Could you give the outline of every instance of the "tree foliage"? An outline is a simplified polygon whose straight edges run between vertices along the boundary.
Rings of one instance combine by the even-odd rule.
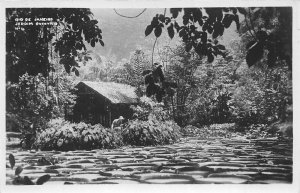
[[[185,48],[188,53],[192,48],[201,56],[207,56],[207,61],[211,62],[219,55],[226,56],[225,47],[216,40],[223,35],[225,29],[230,27],[233,22],[236,24],[238,30],[244,35],[251,36],[246,46],[247,52],[246,59],[247,63],[250,67],[259,61],[263,57],[265,50],[267,53],[269,67],[273,67],[277,64],[281,64],[279,60],[285,60],[290,68],[292,67],[292,11],[291,7],[262,7],[244,8],[238,7],[236,8],[170,8],[171,16],[166,16],[162,14],[158,14],[152,19],[151,24],[146,27],[145,33],[146,37],[154,31],[155,37],[160,37],[163,28],[166,27],[169,37],[173,38],[176,32],[185,44]],[[182,25],[178,20],[178,16],[182,16]],[[240,16],[244,16],[244,20],[240,22]]]
[[[85,55],[86,47],[84,40],[94,48],[96,43],[99,43],[104,46],[102,39],[101,30],[97,25],[98,21],[92,18],[92,12],[88,9],[78,9],[72,8],[68,9],[50,8],[8,8],[6,11],[6,45],[7,81],[17,82],[21,76],[27,72],[30,75],[36,75],[40,72],[45,77],[49,75],[49,72],[53,70],[48,59],[52,52],[52,45],[55,49],[55,52],[59,52],[60,62],[68,73],[73,72],[78,76],[78,61],[90,59]],[[57,25],[25,25],[19,28],[16,27],[16,18],[31,18],[32,21],[37,18],[52,18],[53,22],[57,22]]]
[[[246,45],[247,52],[246,59],[247,63],[250,67],[256,63],[263,58],[265,52],[267,52],[267,63],[269,68],[271,68],[283,64],[283,63],[279,61],[285,61],[291,70],[292,66],[292,7],[264,7],[262,8],[244,8],[243,14],[245,18],[241,25],[241,33],[244,35],[241,37],[247,38],[248,41]]]
[[[231,118],[230,107],[228,103],[230,99],[232,94],[232,88],[236,87],[234,86],[235,76],[235,71],[236,65],[234,61],[230,60],[226,60],[222,58],[218,58],[212,63],[206,63],[201,60],[197,62],[200,63],[192,76],[196,77],[195,82],[195,87],[193,91],[187,98],[187,104],[186,108],[189,113],[189,123],[193,124],[204,125],[218,123],[227,123],[232,121]]]
[[[244,70],[244,72],[240,71],[240,77],[237,81],[232,97],[230,101],[232,112],[235,118],[235,122],[239,123],[242,126],[248,126],[251,124],[255,124],[259,123],[268,124],[278,121],[282,122],[287,121],[288,116],[287,113],[287,108],[292,105],[292,83],[289,78],[290,74],[288,67],[283,64],[273,70],[269,71],[268,69],[267,58],[265,58],[264,62],[265,68],[255,68],[251,70]]]
[[[114,64],[115,68],[114,67],[109,75],[112,81],[130,85],[135,87],[137,96],[140,97],[144,95],[145,93],[144,88],[144,84],[143,71],[148,69],[151,68],[150,58],[149,55],[142,49],[138,48],[131,52],[129,61],[125,60],[120,64]]]
[[[70,108],[75,102],[75,95],[71,91],[72,87],[69,86],[72,85],[70,78],[69,80],[67,76],[56,75],[55,78],[49,80],[40,74],[36,76],[31,76],[26,73],[19,78],[19,83],[8,83],[6,87],[7,87],[7,98],[6,103],[7,119],[7,123],[14,122],[19,131],[20,130],[24,132],[35,133],[37,129],[43,129],[46,122],[53,118],[57,117],[61,117],[64,115],[66,107]]]
[[[199,80],[199,78],[195,76],[195,72],[198,67],[204,64],[200,56],[194,51],[187,52],[183,44],[182,44],[174,48],[169,50],[171,55],[168,66],[168,70],[166,72],[166,78],[171,82],[176,83],[177,87],[166,90],[172,93],[172,95],[168,95],[166,99],[167,104],[172,108],[174,118],[180,126],[187,124],[188,109],[186,107],[188,102],[189,102],[188,98],[193,91],[197,88],[196,84]]]
[[[168,34],[170,38],[173,38],[175,33],[176,32],[185,44],[185,49],[188,53],[193,47],[198,56],[207,56],[207,61],[212,62],[216,56],[220,55],[224,57],[226,56],[225,47],[214,40],[219,37],[223,35],[225,29],[230,27],[233,21],[236,23],[237,29],[239,29],[239,18],[238,11],[242,8],[171,8],[170,10],[171,16],[166,16],[162,14],[158,14],[152,19],[151,24],[146,27],[145,34],[146,36],[152,33],[153,29],[156,37],[160,37],[163,28],[167,27]],[[182,25],[176,20],[181,12],[183,12],[182,19]]]

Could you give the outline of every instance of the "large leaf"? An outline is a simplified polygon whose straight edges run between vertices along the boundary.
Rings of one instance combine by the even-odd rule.
[[[24,169],[20,166],[18,166],[15,171],[15,175],[18,176],[23,170]]]
[[[169,24],[171,25],[167,28],[169,37],[172,39],[174,36],[174,31],[173,24]]]
[[[162,14],[160,14],[158,18],[159,20],[160,21],[164,23],[165,21],[165,16]]]
[[[222,22],[225,28],[229,28],[232,22],[235,18],[234,19],[234,15],[230,14],[225,14],[224,18],[223,18]]]
[[[260,60],[262,57],[264,52],[263,47],[264,47],[263,43],[259,42],[256,42],[255,44],[250,47],[247,53],[246,57],[246,61],[249,67],[250,67]]]
[[[247,13],[246,9],[245,8],[237,7],[238,10],[241,14],[246,15]]]
[[[153,28],[158,26],[159,24],[158,17],[153,17],[152,22],[151,20],[151,25]]]
[[[186,25],[189,23],[189,16],[188,15],[184,15],[183,18],[183,24]]]
[[[199,42],[199,44],[197,44],[195,48],[195,52],[200,56],[203,55],[202,50],[202,46]]]
[[[179,13],[182,9],[183,8],[170,8],[170,12],[171,12],[173,18],[177,18],[177,17]]]
[[[233,13],[233,14],[237,14],[237,8],[231,8],[231,9]]]
[[[47,175],[46,175],[39,177],[36,183],[37,185],[41,185],[48,181],[51,177],[48,173]]]
[[[224,45],[219,44],[218,43],[217,48],[221,50],[225,50],[226,49]]]
[[[162,28],[159,26],[157,26],[154,31],[156,37],[160,37],[161,33],[162,33]]]
[[[239,16],[238,15],[234,15],[234,20],[236,24],[237,28],[238,31],[240,27],[239,19]]]
[[[104,42],[100,39],[99,41],[102,46],[104,46]]]
[[[222,36],[224,32],[224,27],[221,22],[215,22],[214,26],[213,27],[214,30],[212,36],[213,38],[217,38],[218,36]]]
[[[180,29],[180,28],[179,24],[175,21],[174,24],[174,26],[177,31],[178,33]]]
[[[64,63],[64,67],[67,73],[70,73],[71,67],[69,64]]]
[[[94,47],[95,47],[95,39],[92,39],[91,42],[91,46]]]
[[[9,160],[11,168],[12,170],[15,165],[15,159],[13,155],[14,154],[10,154],[9,156]]]
[[[145,36],[148,36],[150,33],[151,35],[151,33],[153,30],[153,26],[152,25],[148,25],[146,28],[145,32]]]
[[[25,176],[23,179],[23,185],[34,185],[34,184],[28,176]]]
[[[202,19],[202,11],[198,8],[194,9],[193,10],[193,14],[195,21],[198,21],[199,25],[201,23]]]
[[[256,32],[256,36],[259,41],[264,42],[268,37],[267,33],[264,31],[261,30]]]

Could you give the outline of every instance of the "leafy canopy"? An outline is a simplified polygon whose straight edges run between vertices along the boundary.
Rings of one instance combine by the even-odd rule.
[[[27,72],[30,75],[36,75],[41,72],[45,77],[49,75],[49,72],[54,70],[51,66],[50,62],[48,58],[52,53],[52,46],[54,46],[54,50],[59,53],[60,63],[64,65],[65,70],[69,73],[72,71],[77,75],[79,74],[77,67],[79,68],[78,61],[87,60],[89,59],[85,52],[86,50],[85,41],[94,47],[97,42],[104,46],[104,42],[102,40],[101,29],[97,26],[98,21],[92,18],[93,15],[90,9],[85,9],[70,8],[66,9],[52,8],[8,8],[6,11],[6,30],[6,50],[7,72],[7,81],[17,82],[20,76],[21,76]],[[16,18],[31,18],[31,22],[36,18],[52,18],[53,22],[57,22],[57,25],[24,25],[20,28],[16,28]]]
[[[212,62],[219,55],[226,57],[226,50],[224,45],[219,44],[218,37],[222,36],[225,29],[230,27],[233,22],[236,23],[236,26],[242,36],[253,36],[246,47],[247,51],[246,57],[246,61],[249,67],[255,64],[263,58],[265,52],[267,52],[268,64],[269,67],[275,67],[279,60],[284,60],[288,64],[291,70],[292,64],[292,11],[291,7],[265,7],[259,8],[255,7],[249,8],[242,8],[238,7],[236,8],[170,8],[171,17],[161,14],[157,14],[152,20],[145,30],[145,37],[153,32],[157,38],[161,36],[163,27],[166,27],[169,37],[173,38],[176,32],[185,44],[185,48],[188,53],[193,47],[195,51],[199,56],[207,56],[207,61]],[[182,26],[178,21],[178,17],[182,11]],[[239,17],[244,15],[244,19],[241,23]]]
[[[171,8],[169,13],[173,16],[169,17],[162,14],[158,14],[152,19],[151,24],[146,27],[145,34],[147,36],[152,33],[153,29],[156,37],[160,37],[163,28],[167,27],[168,34],[170,38],[174,38],[175,29],[179,36],[185,44],[185,49],[188,53],[193,47],[196,53],[201,56],[207,56],[208,62],[212,62],[216,56],[220,55],[224,57],[226,56],[225,47],[217,42],[215,38],[222,36],[226,28],[229,28],[233,21],[237,24],[237,29],[239,29],[239,16],[237,13],[240,8]],[[179,22],[176,20],[180,12],[183,11],[182,22],[183,25],[179,25]]]
[[[247,63],[250,67],[255,64],[262,59],[266,51],[267,59],[267,63],[269,68],[277,66],[283,63],[279,62],[284,60],[291,70],[292,64],[292,11],[291,7],[264,7],[262,8],[247,8],[244,13],[245,19],[241,32],[244,38],[248,38],[250,40],[246,46],[247,52],[246,59]]]

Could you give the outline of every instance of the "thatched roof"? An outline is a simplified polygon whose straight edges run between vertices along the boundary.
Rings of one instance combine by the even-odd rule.
[[[129,85],[111,82],[97,82],[87,81],[83,81],[79,83],[78,84],[84,84],[109,100],[113,103],[117,104],[118,103],[124,103],[128,104],[137,103],[137,96],[135,92],[135,88]]]

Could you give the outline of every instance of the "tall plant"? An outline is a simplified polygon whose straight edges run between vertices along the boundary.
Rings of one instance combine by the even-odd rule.
[[[19,83],[7,83],[7,98],[6,103],[7,117],[7,121],[12,119],[16,121],[18,126],[19,130],[27,132],[34,133],[38,129],[44,129],[45,123],[49,121],[50,119],[64,116],[66,108],[73,105],[75,101],[75,95],[71,91],[72,85],[72,81],[66,76],[54,75],[54,78],[49,80],[40,74],[35,76],[31,76],[26,73],[19,78]]]

